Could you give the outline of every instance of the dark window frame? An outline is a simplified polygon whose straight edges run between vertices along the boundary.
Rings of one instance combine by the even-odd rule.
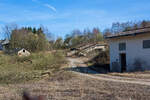
[[[120,43],[119,44],[119,51],[125,51],[126,49],[126,43],[124,42]]]
[[[150,49],[150,40],[143,40],[143,49]]]

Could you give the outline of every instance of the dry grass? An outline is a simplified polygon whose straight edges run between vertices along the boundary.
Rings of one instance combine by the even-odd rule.
[[[126,73],[128,72],[124,73],[108,73],[109,75],[123,77],[131,78],[144,79],[150,79],[150,71],[142,71],[144,72],[140,71],[142,72],[134,72]]]
[[[52,75],[49,76],[47,71],[41,78],[38,78],[38,80],[21,82],[10,82],[7,84],[1,84],[0,87],[0,100],[22,100],[22,94],[23,90],[26,90],[30,92],[33,96],[36,95],[44,95],[47,99],[48,100],[149,100],[150,98],[150,93],[149,95],[150,90],[149,86],[143,85],[125,83],[113,82],[109,81],[99,80],[75,73],[69,71],[65,71],[61,70],[62,71],[57,71]],[[140,74],[148,75],[150,72],[137,72],[135,73],[125,73],[121,74],[117,73],[110,73],[110,77],[112,75],[117,76],[122,75],[122,77],[135,77],[135,75]],[[29,70],[25,69],[27,70],[20,71],[23,72],[29,72]],[[59,55],[56,54],[54,55],[60,58]],[[27,73],[26,75],[28,76],[31,74]],[[41,69],[37,71],[40,71],[45,69]],[[4,81],[5,82],[9,80],[9,79],[5,78],[8,80]],[[38,63],[36,59],[34,63],[36,62]],[[140,76],[136,77],[140,79]],[[19,59],[22,63],[22,58],[21,60]],[[20,66],[16,67],[14,68],[20,68],[18,67]],[[14,73],[17,69],[13,71]],[[40,56],[39,59],[41,58]],[[33,71],[32,69],[31,72]]]
[[[12,84],[26,82],[34,80],[39,80],[43,78],[43,76],[47,75],[51,75],[56,72],[60,70],[61,66],[66,63],[65,58],[61,52],[58,52],[54,53],[34,53],[30,56],[26,57],[19,57],[15,55],[9,55],[1,54],[0,57],[0,84]]]
[[[0,99],[3,100],[11,100],[9,99],[16,100],[21,100],[21,94],[22,90],[27,89],[33,95],[44,95],[46,96],[48,100],[149,100],[150,98],[150,93],[149,95],[150,90],[149,86],[144,86],[140,85],[123,83],[111,82],[99,80],[92,79],[88,77],[84,76],[80,76],[71,72],[62,72],[62,71],[58,73],[51,78],[44,79],[40,81],[29,83],[30,82],[23,84],[17,84],[5,85],[0,87],[3,91],[0,92]]]

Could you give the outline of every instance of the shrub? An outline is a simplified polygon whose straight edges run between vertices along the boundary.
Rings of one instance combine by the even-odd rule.
[[[45,35],[42,31],[42,30],[38,32],[39,31],[35,32],[32,32],[32,31],[25,28],[20,28],[22,29],[17,29],[13,30],[11,35],[10,38],[10,48],[13,49],[20,48],[24,48],[30,51],[30,52],[43,51],[48,49],[49,48],[49,44],[48,40],[47,40]]]
[[[100,65],[109,64],[109,51],[108,50],[106,51],[101,51],[97,56],[92,59],[93,62],[94,60],[94,63]]]
[[[109,71],[110,71],[109,62],[109,51],[107,50],[105,51],[98,52],[100,53],[89,61],[89,62],[94,66],[90,67],[100,72],[104,71],[102,72],[105,73]]]
[[[130,70],[133,71],[144,71],[144,68],[142,66],[144,63],[144,61],[140,60],[142,59],[137,58],[134,60],[133,67],[134,65],[133,69]]]
[[[42,52],[40,53],[34,53],[27,57],[19,57],[15,55],[11,56],[9,55],[0,55],[0,83],[17,83],[24,82],[28,81],[35,80],[42,78],[43,73],[47,72],[51,74],[48,75],[52,75],[55,72],[60,70],[63,63],[64,64],[66,62],[64,57],[63,53],[59,52],[53,53],[48,53]]]

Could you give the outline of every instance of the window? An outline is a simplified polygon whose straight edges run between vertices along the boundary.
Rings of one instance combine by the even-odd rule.
[[[126,50],[126,43],[119,43],[119,51]]]
[[[25,53],[25,50],[22,51]]]
[[[144,40],[143,43],[143,48],[150,48],[150,40]]]

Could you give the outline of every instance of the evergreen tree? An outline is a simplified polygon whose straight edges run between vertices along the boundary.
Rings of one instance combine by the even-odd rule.
[[[35,26],[32,30],[32,31],[35,35],[37,32]]]

